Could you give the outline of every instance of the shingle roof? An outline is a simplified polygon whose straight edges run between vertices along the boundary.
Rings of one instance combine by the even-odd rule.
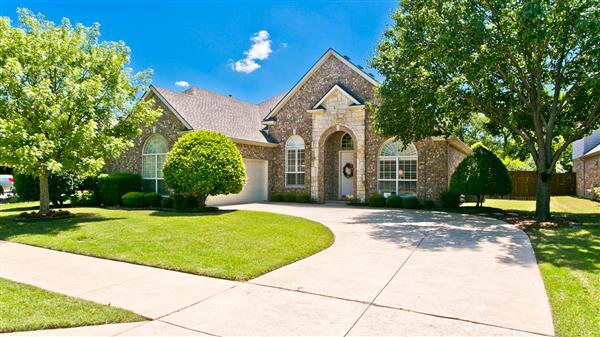
[[[584,156],[584,157],[588,157],[593,155],[600,154],[600,144],[599,144],[593,148],[585,153]]]
[[[192,87],[182,92],[175,92],[165,88],[152,86],[194,130],[213,130],[234,138],[263,143],[269,143],[273,141],[268,135],[261,131],[263,129],[262,120],[283,95],[276,96],[258,104],[254,104],[231,97],[212,92],[196,87]]]

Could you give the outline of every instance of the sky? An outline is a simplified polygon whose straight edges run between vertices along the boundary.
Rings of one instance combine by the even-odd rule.
[[[328,48],[333,48],[356,64],[366,67],[385,28],[389,26],[396,1],[204,1],[197,0],[153,1],[46,0],[26,1],[0,0],[0,16],[7,16],[16,22],[16,8],[27,8],[36,13],[43,13],[48,20],[58,22],[65,16],[73,23],[93,24],[100,23],[101,40],[124,41],[131,49],[131,67],[136,71],[153,69],[153,84],[177,91],[185,90],[186,85],[195,86],[255,103],[260,102],[290,89]],[[375,71],[366,69],[378,76]]]

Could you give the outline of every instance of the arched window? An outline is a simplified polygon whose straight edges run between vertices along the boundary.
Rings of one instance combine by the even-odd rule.
[[[378,189],[380,193],[388,193],[397,195],[406,194],[416,194],[417,186],[417,152],[414,144],[410,144],[404,148],[403,142],[390,140],[382,146],[379,154],[378,183]]]
[[[351,135],[347,133],[346,133],[342,136],[341,141],[341,149],[346,150],[352,150],[354,147],[353,140]]]
[[[168,146],[166,140],[161,136],[157,134],[154,134],[147,139],[144,145],[142,153],[142,172],[143,190],[147,192],[156,192],[162,194],[169,194],[164,184],[162,170],[168,150]]]
[[[289,187],[303,187],[305,179],[305,144],[303,140],[300,136],[294,135],[287,140],[285,147],[285,185]]]

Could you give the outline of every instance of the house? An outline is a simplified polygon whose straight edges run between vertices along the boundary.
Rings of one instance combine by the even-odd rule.
[[[591,188],[600,186],[600,129],[596,129],[592,134],[588,136],[573,142],[572,147],[573,170],[576,174],[576,195],[580,197],[589,198],[594,198],[594,194]]]
[[[176,92],[152,85],[144,97],[153,98],[164,111],[163,116],[150,128],[134,140],[136,145],[110,166],[111,170],[140,172],[144,180],[144,190],[166,193],[166,188],[162,180],[161,168],[168,150],[182,133],[194,130],[210,129],[228,135],[237,145],[244,159],[249,182],[239,194],[208,198],[207,204],[221,204],[267,200],[271,192],[307,192],[318,202],[352,198],[364,201],[372,193],[413,194],[422,199],[436,200],[441,192],[448,187],[450,176],[460,161],[470,153],[470,148],[455,137],[435,137],[405,145],[393,139],[380,136],[371,127],[370,112],[366,103],[371,101],[377,81],[336,51],[329,49],[289,91],[258,104],[253,104],[228,96],[193,87],[181,92]]]

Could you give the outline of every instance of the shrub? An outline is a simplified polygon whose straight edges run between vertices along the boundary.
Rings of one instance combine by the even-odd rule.
[[[97,177],[99,195],[101,202],[105,205],[110,206],[119,204],[123,195],[128,192],[140,192],[142,185],[141,177],[139,174],[122,172],[112,172],[114,173],[102,174]]]
[[[271,201],[275,202],[279,202],[283,201],[283,194],[281,193],[273,193],[271,196]]]
[[[396,195],[392,195],[388,197],[386,203],[387,207],[395,208],[399,208],[403,207],[403,198],[399,196]]]
[[[414,196],[403,197],[403,204],[404,208],[411,209],[416,209],[420,207],[420,204],[418,199]]]
[[[92,191],[97,195],[95,196],[99,196],[98,175],[92,175],[94,176],[89,176],[83,179],[83,180],[79,186],[78,185],[78,190],[88,190]]]
[[[423,203],[422,207],[425,209],[431,209],[435,207],[435,202],[431,200],[425,200]]]
[[[300,193],[296,195],[296,202],[303,203],[310,203],[311,201],[311,197],[309,193]]]
[[[460,193],[453,191],[445,191],[441,192],[439,197],[440,201],[440,205],[444,208],[452,209],[453,208],[458,208],[460,204]]]
[[[385,207],[386,203],[386,199],[383,195],[379,194],[373,194],[368,197],[368,201],[367,202],[369,206],[374,207]]]
[[[53,205],[62,206],[66,200],[70,199],[80,183],[80,180],[73,174],[66,172],[62,172],[57,174],[53,174],[49,176],[48,184],[49,190],[49,200]],[[33,175],[19,174],[14,175],[14,184],[16,192],[22,201],[39,201],[39,178]]]
[[[173,202],[173,198],[169,197],[165,197],[163,198],[162,199],[160,205],[163,208],[173,208],[174,203]]]
[[[148,192],[150,193],[145,193],[144,198],[145,198],[145,202],[147,206],[155,207],[159,207],[161,206],[161,202],[163,198],[161,195],[155,192]]]
[[[2,185],[0,185],[0,196],[4,195],[4,189]]]
[[[600,186],[596,187],[593,187],[592,190],[594,195],[594,199],[598,201],[600,201]]]
[[[126,207],[144,207],[148,206],[147,201],[145,197],[145,193],[141,192],[128,192],[122,196],[122,205]]]
[[[173,207],[177,210],[187,210],[197,208],[198,204],[197,198],[193,196],[189,195],[180,194],[176,194],[173,198]]]
[[[76,191],[72,197],[71,198],[71,205],[76,207],[83,206],[95,206],[99,204],[99,201],[94,191],[90,190],[84,190],[80,191]]]
[[[168,153],[163,169],[165,183],[177,193],[191,195],[198,199],[197,205],[203,208],[208,196],[222,194],[239,193],[242,189],[247,180],[245,168],[241,155],[237,147],[228,136],[212,131],[204,130],[203,131],[189,132],[180,137]]]
[[[457,167],[451,178],[450,190],[466,195],[473,195],[477,196],[477,206],[480,207],[484,195],[505,195],[510,193],[512,189],[512,183],[510,177],[506,168],[502,161],[490,151],[481,145],[475,147],[472,154],[463,160]]]
[[[283,201],[286,202],[295,202],[296,200],[296,193],[292,192],[287,192],[283,194]]]

